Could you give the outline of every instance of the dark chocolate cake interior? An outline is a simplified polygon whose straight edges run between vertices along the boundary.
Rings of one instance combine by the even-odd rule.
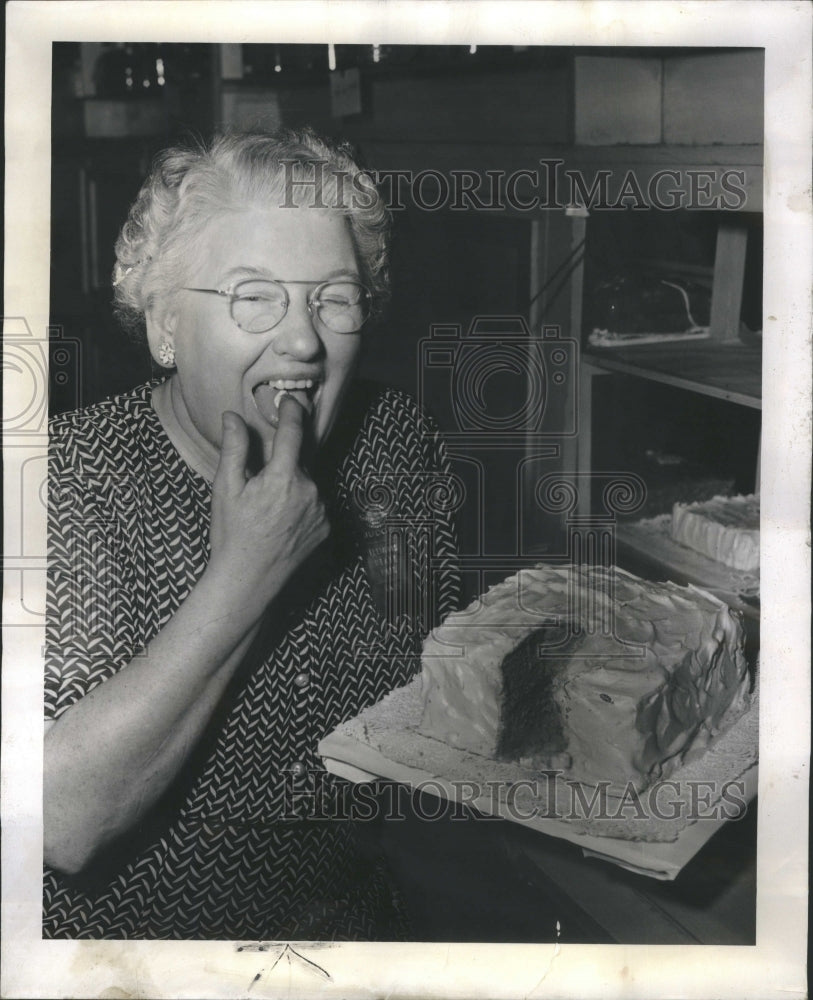
[[[531,633],[505,657],[501,666],[503,681],[501,722],[497,748],[498,759],[513,760],[541,753],[553,753],[565,750],[567,744],[561,714],[553,696],[555,679],[566,668],[569,658],[576,650],[580,637],[568,624],[541,627]]]

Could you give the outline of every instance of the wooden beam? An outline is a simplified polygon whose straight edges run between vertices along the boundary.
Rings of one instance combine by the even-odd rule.
[[[713,280],[710,326],[711,339],[715,341],[722,342],[737,340],[739,333],[748,231],[745,225],[733,217],[723,217],[718,228]]]

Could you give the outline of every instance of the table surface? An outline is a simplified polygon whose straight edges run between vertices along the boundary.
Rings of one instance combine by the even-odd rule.
[[[560,850],[538,840],[514,843],[513,848],[526,858],[529,878],[541,877],[554,883],[581,909],[606,931],[613,941],[626,944],[663,943],[754,944],[756,905],[756,800],[742,819],[725,825],[683,870],[674,882],[660,882]]]
[[[754,945],[756,923],[756,800],[741,819],[722,827],[673,882],[660,882],[584,856],[577,845],[532,831],[503,819],[463,818],[448,811],[439,817],[435,797],[415,793],[418,804],[398,822],[385,821],[363,832],[384,853],[400,885],[413,920],[414,940],[514,943],[551,942],[594,944],[685,944]]]
[[[416,921],[415,939],[433,941],[543,942],[557,940],[556,925],[566,928],[560,940],[576,943],[671,944],[754,944],[755,927],[756,867],[756,800],[751,801],[741,818],[708,828],[717,830],[672,881],[663,882],[583,854],[582,838],[564,839],[546,834],[542,829],[474,811],[427,791],[378,762],[369,773],[387,775],[376,787],[390,793],[389,804],[379,809],[378,844],[403,884]],[[350,743],[348,760],[355,760],[360,748],[348,736],[330,737],[334,751],[348,750],[341,742]],[[358,781],[370,776],[359,772]]]

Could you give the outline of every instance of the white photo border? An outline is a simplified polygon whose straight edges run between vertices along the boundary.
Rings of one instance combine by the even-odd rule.
[[[21,0],[7,5],[5,337],[47,330],[49,293],[51,45],[54,40],[98,40],[218,42],[453,43],[606,46],[765,47],[764,312],[762,494],[763,525],[757,943],[754,947],[400,944],[317,944],[238,951],[233,942],[43,941],[41,935],[42,632],[12,624],[23,596],[18,575],[7,569],[4,608],[2,815],[3,819],[3,997],[269,997],[292,992],[298,996],[602,997],[607,996],[766,998],[805,993],[810,661],[810,611],[811,311],[810,275],[813,271],[810,180],[811,130],[811,9],[807,4],[745,0],[709,2],[456,2],[198,2],[60,2]],[[45,506],[36,504],[25,513],[31,537],[45,537]],[[6,478],[6,524],[21,516],[26,499],[10,493]],[[27,443],[31,455],[44,454],[44,437]],[[328,970],[329,980],[307,966],[311,961]]]

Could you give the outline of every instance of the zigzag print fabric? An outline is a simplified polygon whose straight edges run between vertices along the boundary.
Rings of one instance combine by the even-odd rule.
[[[408,933],[397,896],[382,865],[364,858],[357,847],[352,824],[339,817],[347,785],[324,775],[315,749],[321,736],[416,675],[424,632],[457,605],[457,578],[454,568],[453,485],[438,434],[406,394],[359,388],[324,456],[325,491],[333,529],[331,552],[293,579],[284,612],[287,628],[259,636],[185,773],[132,837],[101,861],[91,880],[70,879],[45,869],[43,932],[45,938],[292,940],[396,939]],[[49,496],[49,577],[46,640],[46,718],[54,719],[142,651],[186,597],[207,564],[211,487],[176,454],[151,406],[152,383],[82,411],[54,418],[51,428]],[[317,776],[321,813],[313,818]]]

